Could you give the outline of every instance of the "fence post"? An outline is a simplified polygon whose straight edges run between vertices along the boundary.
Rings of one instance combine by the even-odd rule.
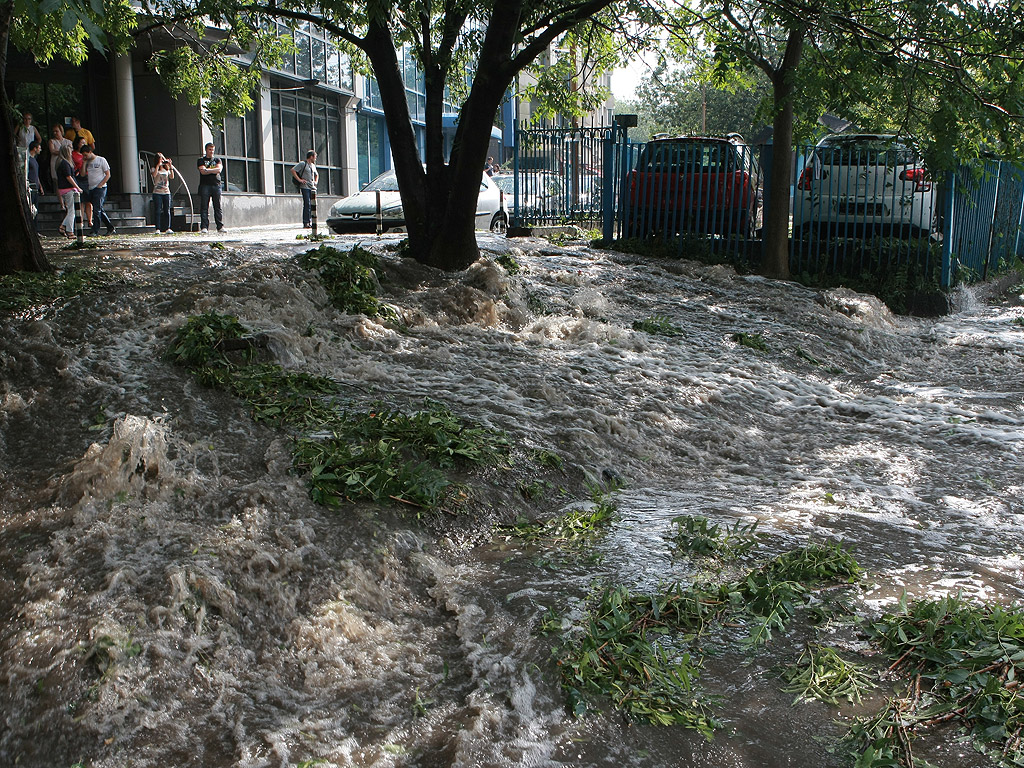
[[[381,193],[378,189],[375,196],[376,198],[376,235],[379,237],[382,233],[382,212]]]
[[[943,289],[949,289],[951,282],[951,265],[955,210],[954,199],[956,192],[956,183],[957,171],[947,171],[943,174],[945,193],[942,232],[942,259],[940,284]]]
[[[75,229],[78,246],[84,245],[84,208],[80,192],[74,192],[73,204],[75,207]]]
[[[762,235],[760,239],[760,258],[762,265],[764,261],[765,246],[763,233],[764,229],[764,215],[770,204],[771,196],[770,192],[771,186],[773,155],[773,145],[770,139],[760,146],[760,160],[762,196],[761,206],[762,224]],[[789,254],[789,259],[792,264],[793,253],[791,244]]]
[[[615,203],[614,195],[615,173],[614,155],[616,144],[616,126],[614,122],[603,140],[604,146],[603,152],[602,206],[602,238],[607,243],[613,239],[614,235]]]
[[[1019,258],[1022,257],[1021,250],[1022,238],[1024,238],[1024,172],[1017,168],[1016,173],[1020,182],[1022,187],[1020,199],[1020,209],[1018,217],[1017,228],[1014,242],[1013,255]]]
[[[1000,192],[1002,191],[1002,176],[1003,164],[1001,160],[995,163],[996,170],[995,179],[995,192],[990,220],[989,231],[987,241],[988,254],[985,263],[982,276],[982,280],[987,280],[990,270],[994,272],[998,267],[996,256],[995,240],[996,220],[996,214],[999,209]]]

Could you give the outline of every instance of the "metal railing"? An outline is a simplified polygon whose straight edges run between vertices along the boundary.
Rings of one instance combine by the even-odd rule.
[[[510,173],[496,173],[493,178],[503,193],[514,226],[576,224],[597,227],[601,221],[603,208],[602,197],[606,142],[609,129],[604,127],[518,129],[517,134],[517,150]]]
[[[183,190],[187,198],[189,205],[188,225],[189,231],[194,232],[198,230],[198,225],[195,220],[194,202],[189,188],[180,169],[175,168],[175,179],[178,183],[177,188],[171,194],[172,199],[171,214],[173,218],[173,196]],[[139,154],[143,193],[152,193],[152,169],[158,153],[140,150]]]

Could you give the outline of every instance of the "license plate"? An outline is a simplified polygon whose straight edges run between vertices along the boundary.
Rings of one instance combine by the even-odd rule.
[[[884,204],[880,203],[839,199],[836,203],[836,213],[844,215],[850,215],[879,217],[885,215],[885,209]]]

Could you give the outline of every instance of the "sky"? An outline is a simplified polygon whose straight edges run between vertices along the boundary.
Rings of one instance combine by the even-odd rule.
[[[636,60],[626,67],[617,69],[612,73],[611,84],[612,93],[618,101],[635,99],[635,89],[641,81],[650,74],[651,68],[649,64],[642,60]]]

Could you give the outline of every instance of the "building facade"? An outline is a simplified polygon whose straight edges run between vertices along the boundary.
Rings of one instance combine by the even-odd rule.
[[[317,191],[322,212],[336,199],[351,194],[391,166],[391,154],[381,101],[374,79],[354,73],[348,58],[321,29],[305,23],[294,30],[278,24],[278,34],[294,36],[295,50],[275,69],[264,71],[253,108],[243,115],[227,118],[212,129],[204,123],[198,107],[171,95],[147,64],[152,50],[143,43],[127,54],[107,58],[94,53],[82,68],[58,61],[40,67],[30,56],[11,52],[6,83],[11,101],[20,112],[30,111],[46,145],[55,123],[67,128],[74,115],[95,135],[97,153],[107,158],[112,170],[111,192],[128,197],[136,214],[149,216],[150,164],[157,151],[172,159],[182,178],[172,184],[176,206],[195,193],[199,178],[195,163],[211,140],[224,164],[224,217],[229,226],[292,223],[300,219],[301,200],[290,180],[290,170],[311,149],[317,151],[320,180]],[[421,152],[425,145],[425,90],[422,76],[408,51],[400,53],[410,108]],[[447,147],[454,131],[454,115],[444,116]],[[170,38],[152,44],[174,45]],[[50,167],[44,153],[42,168]]]

